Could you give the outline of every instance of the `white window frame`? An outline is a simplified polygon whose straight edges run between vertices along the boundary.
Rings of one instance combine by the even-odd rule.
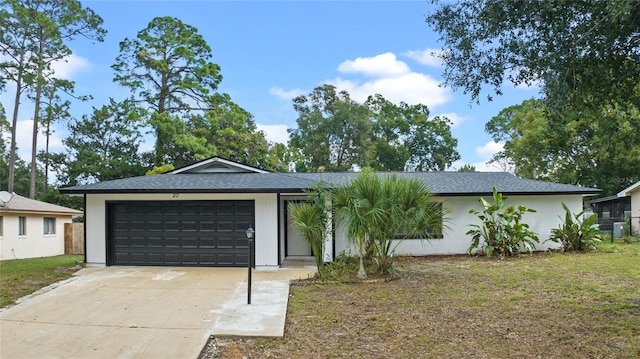
[[[56,218],[54,217],[44,217],[43,220],[43,234],[46,235],[55,235],[56,233]]]
[[[18,219],[18,235],[21,236],[26,236],[27,234],[27,220],[26,216],[19,216]]]

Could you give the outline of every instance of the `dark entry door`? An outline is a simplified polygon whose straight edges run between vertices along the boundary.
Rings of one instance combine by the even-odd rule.
[[[110,265],[164,265],[187,266],[246,266],[248,261],[248,253],[246,229],[254,224],[254,201],[129,201],[127,202],[113,202],[108,204],[108,256]]]

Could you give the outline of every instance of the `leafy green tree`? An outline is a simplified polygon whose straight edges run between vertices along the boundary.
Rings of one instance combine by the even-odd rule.
[[[61,194],[57,188],[52,188],[52,189],[43,194],[38,197],[38,200],[62,206],[79,210],[83,210],[83,198],[79,196],[72,196]],[[84,219],[80,220],[84,222]]]
[[[53,132],[52,125],[53,123],[67,120],[70,116],[69,110],[71,103],[68,99],[62,99],[59,92],[64,91],[72,94],[74,85],[71,81],[54,79],[50,83],[44,86],[42,94],[43,98],[43,107],[40,116],[41,122],[41,126],[45,135],[45,149],[38,154],[38,158],[44,166],[45,189],[44,187],[45,196],[48,191],[49,171],[50,161],[49,152],[50,138]]]
[[[0,6],[0,23],[2,30],[0,34],[0,48],[5,58],[0,64],[1,77],[3,84],[8,81],[13,83],[15,87],[12,121],[10,128],[10,141],[8,167],[8,179],[7,188],[9,192],[13,192],[17,157],[16,152],[16,131],[20,104],[22,95],[32,81],[33,73],[30,62],[30,53],[34,50],[33,45],[29,40],[31,34],[34,30],[28,16],[28,11],[16,1],[1,1]]]
[[[63,141],[67,148],[70,160],[66,162],[66,174],[59,174],[59,178],[67,181],[63,185],[74,185],[91,183],[142,175],[149,169],[142,164],[138,150],[141,135],[139,131],[140,125],[140,112],[127,101],[120,103],[110,100],[110,104],[94,109],[93,113],[89,116],[84,115],[81,121],[72,121],[69,125],[69,136]]]
[[[298,115],[297,123],[299,128],[289,130],[290,136],[290,145],[301,150],[308,159],[310,168],[316,170],[323,168],[328,171],[348,171],[355,165],[360,166],[367,166],[370,162],[371,147],[369,137],[371,130],[371,123],[367,107],[352,100],[346,91],[338,92],[333,85],[324,85],[314,89],[309,95],[296,97],[293,101],[293,106]]]
[[[381,95],[377,94],[369,97],[366,103],[371,113],[373,123],[372,140],[374,148],[375,160],[371,163],[371,167],[384,171],[414,171],[443,170],[461,157],[456,149],[458,141],[451,135],[450,128],[451,122],[445,117],[438,116],[429,119],[429,108],[423,104],[411,105],[401,102],[397,105],[390,102]]]
[[[563,108],[569,103],[575,108],[612,103],[640,105],[640,2],[623,0],[548,1],[472,0],[454,1],[435,0],[436,9],[426,17],[427,23],[438,33],[443,44],[442,58],[445,66],[444,73],[445,84],[454,88],[460,88],[474,100],[479,100],[485,86],[491,87],[494,93],[500,95],[506,82],[516,85],[531,85],[540,84],[549,106]]]
[[[268,157],[269,159],[269,169],[276,172],[309,172],[308,162],[301,150],[281,143],[270,144]]]
[[[445,219],[442,206],[434,200],[427,186],[423,181],[393,176],[380,177],[367,169],[348,184],[337,189],[333,196],[333,205],[336,210],[337,219],[345,222],[348,237],[358,250],[360,258],[359,278],[366,277],[363,261],[364,257],[372,256],[379,272],[390,272],[393,268],[393,251],[402,240],[411,238],[432,239],[434,233],[442,233]]]
[[[298,113],[298,129],[290,130],[292,147],[299,148],[308,158],[308,165],[314,169],[323,168],[330,171],[343,171],[351,169],[354,165],[360,167],[368,166],[380,171],[412,171],[443,170],[460,156],[456,150],[457,140],[452,137],[450,130],[450,121],[443,117],[429,118],[429,109],[424,105],[409,105],[403,102],[397,105],[390,102],[378,94],[369,97],[363,105],[350,99],[349,94],[345,91],[337,92],[333,85],[324,85],[317,88],[308,96],[300,96],[294,100],[294,108]]]
[[[515,168],[515,173],[521,177],[602,188],[605,195],[611,195],[639,180],[640,166],[640,111],[635,107],[622,107],[615,105],[605,105],[595,110],[584,109],[579,114],[570,109],[564,112],[548,111],[545,102],[541,100],[527,100],[521,104],[504,109],[487,123],[486,129],[495,141],[504,143],[504,149],[495,156],[493,160],[508,160]]]
[[[475,166],[468,164],[464,164],[456,171],[461,172],[475,172],[476,170]]]
[[[177,166],[185,165],[197,160],[204,159],[216,155],[258,167],[269,167],[268,153],[269,146],[264,133],[257,130],[255,123],[251,114],[233,102],[227,94],[214,94],[211,101],[212,108],[202,116],[192,116],[186,122],[185,132],[176,136],[174,145],[182,155],[177,162]]]
[[[10,191],[23,195],[28,195],[30,183],[29,167],[23,160],[18,157],[14,161],[13,169],[16,176],[13,187]],[[9,152],[4,137],[0,135],[0,190],[8,189],[9,179],[9,171],[12,167],[9,164]],[[4,107],[0,103],[0,133],[5,133],[9,132],[10,125],[6,118]]]
[[[145,175],[149,175],[162,174],[173,170],[176,168],[171,164],[164,164],[164,165],[156,167],[154,167],[146,172]]]
[[[16,82],[16,93],[14,103],[14,129],[22,92],[26,90],[31,92],[34,103],[32,141],[31,176],[29,196],[35,199],[37,174],[37,140],[42,92],[45,85],[50,82],[54,75],[50,65],[54,62],[62,60],[72,53],[66,42],[80,36],[101,42],[106,31],[100,27],[103,20],[88,8],[83,8],[79,1],[73,0],[5,0],[0,5],[1,9],[0,18],[3,22],[3,27],[2,46],[3,52],[10,58],[2,66],[4,74]],[[12,154],[10,160],[12,166],[16,154]],[[13,141],[10,149],[14,151],[15,144]],[[8,182],[13,183],[13,176]]]
[[[134,101],[143,104],[149,115],[148,121],[155,131],[156,138],[155,153],[153,161],[155,166],[160,166],[166,162],[170,162],[177,155],[172,145],[177,136],[184,133],[184,124],[182,119],[195,115],[201,115],[212,109],[211,96],[222,79],[219,66],[209,61],[212,56],[211,49],[195,27],[185,24],[175,17],[156,17],[133,39],[126,38],[120,44],[120,53],[112,67],[115,72],[114,81],[132,90]],[[186,139],[181,140],[198,151],[204,151],[203,144],[191,143]]]

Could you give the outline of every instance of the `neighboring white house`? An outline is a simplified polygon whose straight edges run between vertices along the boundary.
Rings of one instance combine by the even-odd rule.
[[[12,193],[1,191],[0,196],[0,260],[30,258],[52,256],[64,254],[64,223],[71,223],[73,217],[82,216],[82,212],[77,210],[31,199]]]
[[[86,261],[89,266],[122,265],[226,266],[246,266],[249,258],[245,231],[250,226],[255,229],[255,252],[253,260],[256,266],[279,266],[286,257],[311,256],[311,246],[292,231],[289,223],[288,208],[291,203],[306,199],[305,191],[320,181],[331,187],[347,184],[359,173],[273,173],[221,158],[215,157],[164,174],[129,178],[61,189],[62,193],[85,196]],[[494,185],[513,204],[520,204],[536,209],[537,213],[527,213],[524,218],[543,241],[549,237],[551,230],[559,225],[564,215],[562,201],[576,214],[582,210],[583,197],[599,193],[598,189],[523,179],[508,173],[484,172],[413,172],[394,174],[404,177],[417,178],[426,182],[436,197],[449,211],[449,228],[440,239],[429,242],[422,240],[405,240],[397,247],[395,253],[415,255],[466,253],[471,238],[465,235],[470,223],[480,223],[476,216],[469,214],[471,208],[480,209],[479,197],[490,198]],[[342,251],[351,251],[341,223],[331,223],[334,230],[325,240],[325,259],[330,260]],[[538,249],[548,248],[548,243],[541,243]]]
[[[632,233],[640,233],[640,180],[634,184],[623,190],[616,195],[619,197],[624,197],[631,196],[631,227]]]

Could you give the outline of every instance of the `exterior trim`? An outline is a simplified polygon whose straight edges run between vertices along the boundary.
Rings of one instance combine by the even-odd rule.
[[[281,224],[282,220],[280,217],[281,209],[281,195],[279,191],[277,194],[276,202],[277,200],[277,234],[278,232],[277,241],[277,248],[278,246],[277,255],[277,265],[279,266],[282,264],[280,259],[281,249],[281,244],[280,237],[283,233]],[[286,237],[286,230],[285,232],[285,239]],[[286,239],[285,242],[286,244]]]
[[[250,188],[236,188],[232,189],[128,189],[116,189],[94,190],[70,190],[60,189],[60,192],[64,194],[150,194],[193,193],[222,193],[227,194],[232,193],[236,194],[259,193],[279,193],[283,190],[280,188],[258,189]],[[294,189],[287,188],[286,191],[296,191],[303,192],[304,188]]]
[[[84,220],[83,233],[84,238],[83,239],[84,244],[83,245],[83,261],[86,265],[87,261],[87,218],[86,214],[87,202],[87,197],[86,195],[87,194],[83,195],[83,216]]]
[[[635,183],[621,191],[616,195],[619,197],[623,197],[630,196],[632,192],[633,192],[639,188],[640,188],[640,181],[639,181]]]
[[[80,216],[84,213],[80,211],[74,212],[49,211],[32,210],[10,209],[9,209],[0,209],[0,213],[4,213],[25,214],[32,214],[51,215],[74,216]]]
[[[227,194],[232,193],[279,193],[283,190],[294,193],[304,193],[305,188],[297,188],[293,189],[289,188],[284,189],[280,188],[260,189],[239,189],[236,188],[232,189],[142,189],[118,190],[115,189],[107,190],[85,190],[81,191],[77,190],[67,190],[61,189],[60,192],[64,194],[72,194],[76,193],[81,194],[148,194],[171,193],[223,193]],[[547,195],[575,194],[588,196],[595,195],[601,192],[600,190],[588,190],[565,191],[549,191],[527,192],[514,192],[498,191],[504,195],[530,196]],[[490,196],[493,192],[463,192],[443,193],[433,192],[432,194],[436,196],[447,197],[474,196]]]
[[[213,157],[208,159],[207,159],[167,172],[167,174],[177,174],[185,172],[203,166],[216,162],[219,162],[226,165],[238,168],[244,170],[257,173],[269,173],[269,172],[258,168],[237,162],[233,161],[220,157]]]

